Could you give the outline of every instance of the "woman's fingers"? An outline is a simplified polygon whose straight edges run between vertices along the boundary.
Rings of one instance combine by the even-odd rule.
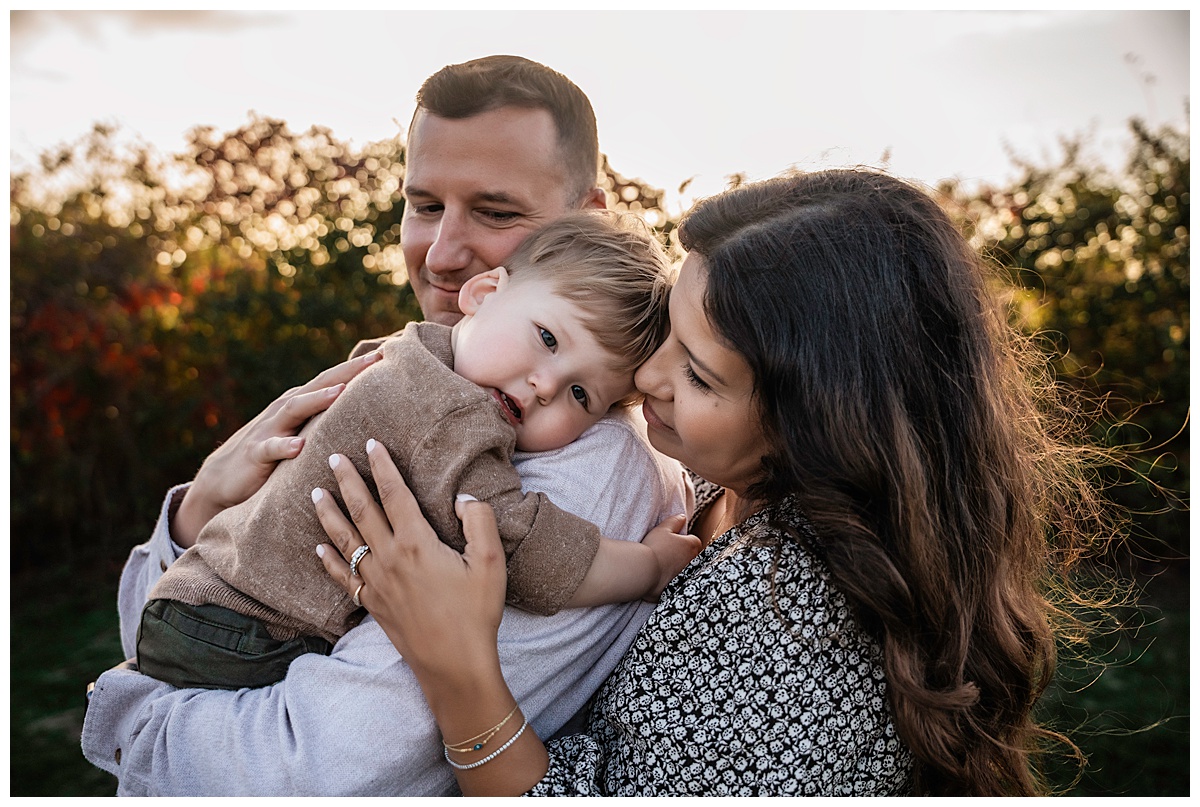
[[[318,488],[313,490],[311,495],[314,503],[318,519],[338,553],[344,558],[349,558],[363,541],[357,529],[345,516],[332,495],[328,491]]]
[[[380,359],[383,355],[378,349],[362,356],[347,361],[321,372],[306,384],[288,391],[273,404],[274,409],[268,407],[268,417],[273,421],[271,430],[283,432],[295,431],[312,417],[328,408],[352,378]]]
[[[321,524],[333,543],[317,545],[316,551],[326,571],[339,586],[349,595],[360,594],[359,603],[365,605],[363,598],[366,594],[364,563],[369,557],[369,552],[359,561],[357,575],[351,573],[350,564],[346,561],[363,543],[355,528],[345,517],[333,498],[328,492],[318,488],[312,492],[312,498]]]
[[[423,532],[432,533],[417,501],[396,466],[385,446],[370,438],[366,443],[366,448],[372,476],[377,488],[386,518],[392,529],[394,537],[401,539],[412,538]]]
[[[325,370],[320,373],[307,383],[295,389],[295,395],[303,395],[348,382],[364,369],[382,358],[382,352],[378,349],[360,356],[343,362]]]
[[[392,532],[386,516],[375,500],[359,472],[348,458],[340,454],[332,454],[328,461],[337,482],[346,511],[362,540],[369,544],[385,540]],[[349,547],[351,553],[356,548],[356,544]],[[339,547],[348,558],[344,547]]]

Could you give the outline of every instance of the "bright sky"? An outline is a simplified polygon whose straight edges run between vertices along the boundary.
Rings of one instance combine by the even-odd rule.
[[[247,121],[249,111],[286,120],[294,132],[318,123],[357,145],[402,133],[413,111],[413,95],[424,78],[444,65],[494,53],[518,53],[568,74],[589,96],[598,116],[601,147],[617,171],[667,189],[672,207],[725,188],[727,174],[743,172],[753,179],[771,176],[792,165],[807,168],[854,164],[887,165],[895,173],[932,184],[943,178],[1001,181],[1017,175],[1005,148],[1040,162],[1057,159],[1059,136],[1092,133],[1097,153],[1121,161],[1129,117],[1186,126],[1189,92],[1189,11],[1120,12],[1072,10],[991,12],[642,11],[12,12],[10,20],[10,153],[14,169],[32,165],[41,151],[83,136],[97,120],[113,123],[168,152],[182,149],[185,130],[203,123],[228,131]],[[690,177],[693,181],[681,197],[676,191]]]

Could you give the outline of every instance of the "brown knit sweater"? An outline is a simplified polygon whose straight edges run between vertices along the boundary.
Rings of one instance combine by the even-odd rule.
[[[382,342],[383,359],[355,377],[331,407],[305,427],[306,445],[297,459],[281,462],[262,489],[245,502],[219,513],[201,532],[196,544],[171,565],[150,594],[151,599],[167,598],[194,605],[216,604],[263,621],[277,640],[312,634],[334,642],[365,616],[325,571],[314,548],[327,539],[309,495],[318,486],[342,500],[327,458],[334,452],[350,458],[366,480],[370,478],[364,443],[372,437],[385,446],[442,541],[461,550],[466,543],[453,508],[456,493],[468,493],[494,506],[508,562],[508,603],[529,611],[548,614],[561,610],[581,583],[597,551],[600,533],[593,524],[556,508],[542,493],[522,494],[519,476],[511,463],[516,437],[491,395],[454,373],[449,327],[433,323],[410,323],[403,332]]]

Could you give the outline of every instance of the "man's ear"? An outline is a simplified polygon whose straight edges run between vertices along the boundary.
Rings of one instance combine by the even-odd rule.
[[[488,295],[506,288],[509,280],[507,270],[501,266],[489,271],[478,274],[468,279],[460,289],[459,298],[459,307],[465,316],[475,315],[483,301]]]
[[[604,190],[598,187],[594,187],[584,197],[580,204],[580,210],[588,210],[592,209],[603,210],[607,209],[607,197]]]

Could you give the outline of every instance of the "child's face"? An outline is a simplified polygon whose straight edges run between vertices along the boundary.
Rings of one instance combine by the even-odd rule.
[[[463,288],[459,304],[466,316],[454,329],[454,371],[491,393],[504,415],[516,430],[516,448],[525,451],[546,451],[569,444],[603,416],[613,404],[633,392],[632,373],[610,370],[611,357],[584,325],[579,307],[554,293],[550,284],[540,279],[512,280],[502,268],[473,277]]]

